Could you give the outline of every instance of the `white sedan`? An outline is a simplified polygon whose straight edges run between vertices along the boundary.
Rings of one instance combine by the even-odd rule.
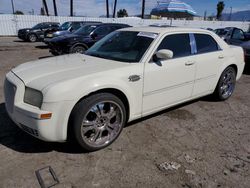
[[[8,114],[19,127],[30,134],[42,140],[60,142],[66,141],[71,134],[85,150],[94,151],[105,147],[112,143],[120,134],[124,126],[128,122],[184,102],[203,96],[212,94],[219,100],[226,100],[231,96],[234,90],[236,81],[241,77],[245,63],[243,50],[239,47],[229,46],[215,34],[207,30],[178,28],[150,27],[125,28],[124,29],[113,32],[98,42],[83,54],[66,55],[39,60],[23,64],[13,69],[6,75],[5,86],[5,103]]]

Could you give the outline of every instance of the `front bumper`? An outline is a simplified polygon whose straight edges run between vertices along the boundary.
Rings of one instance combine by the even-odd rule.
[[[21,129],[30,134],[42,140],[46,141],[57,142],[61,142],[66,141],[67,137],[67,131],[68,113],[67,106],[69,106],[70,101],[66,102],[44,103],[40,109],[37,107],[27,104],[23,102],[23,98],[25,89],[25,85],[16,75],[11,72],[9,72],[6,76],[4,87],[5,100],[5,104],[7,112],[10,117]],[[45,114],[48,113],[52,113],[52,117],[49,119],[41,119],[41,114]]]

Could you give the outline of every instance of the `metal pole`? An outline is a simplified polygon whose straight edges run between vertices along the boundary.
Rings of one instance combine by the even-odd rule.
[[[49,16],[48,8],[47,5],[46,0],[43,0],[43,4],[45,8],[46,15]]]
[[[14,4],[13,0],[11,0],[12,7],[13,15],[15,13]]]
[[[106,15],[108,19],[109,17],[109,2],[110,1],[106,0]]]
[[[73,0],[70,0],[70,16],[73,16]]]
[[[117,0],[115,0],[114,5],[113,14],[113,18],[115,18],[116,10]]]
[[[142,0],[142,12],[141,17],[143,20],[144,16],[145,4],[145,0]]]
[[[231,21],[232,11],[232,7],[230,7],[230,10],[229,21]]]
[[[57,16],[58,16],[56,2],[56,0],[53,0],[54,11],[54,15]]]

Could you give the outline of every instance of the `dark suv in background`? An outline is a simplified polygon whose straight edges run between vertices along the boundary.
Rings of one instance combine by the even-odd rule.
[[[60,24],[55,22],[42,22],[44,23],[40,23],[31,28],[26,28],[18,30],[18,38],[19,38],[25,41],[35,42],[38,41],[43,41],[45,32],[50,31],[54,31],[58,30]]]
[[[60,25],[58,29],[53,31],[49,30],[45,32],[45,42],[49,39],[59,36],[69,34],[74,32],[80,28],[81,27],[88,23],[92,24],[93,23],[102,23],[100,22],[96,22],[80,21],[67,21],[69,22],[64,22],[64,23]]]
[[[93,24],[87,24],[76,31],[74,33],[56,37],[51,39],[52,40],[47,41],[47,43],[50,49],[50,51],[53,55],[57,55],[71,53],[83,53],[96,42],[108,34],[118,29],[124,28],[127,27],[131,27],[130,25],[124,24],[102,23],[97,23]]]

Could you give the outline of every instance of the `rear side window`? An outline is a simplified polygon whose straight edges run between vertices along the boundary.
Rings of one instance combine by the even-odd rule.
[[[209,35],[203,34],[194,34],[196,42],[197,50],[197,54],[204,53],[213,52],[218,50],[219,49],[218,46],[217,42]]]
[[[167,49],[173,51],[173,56],[174,58],[188,56],[191,54],[191,50],[190,43],[189,34],[172,34],[174,35],[169,35],[164,38],[158,48],[158,50],[165,49]]]

